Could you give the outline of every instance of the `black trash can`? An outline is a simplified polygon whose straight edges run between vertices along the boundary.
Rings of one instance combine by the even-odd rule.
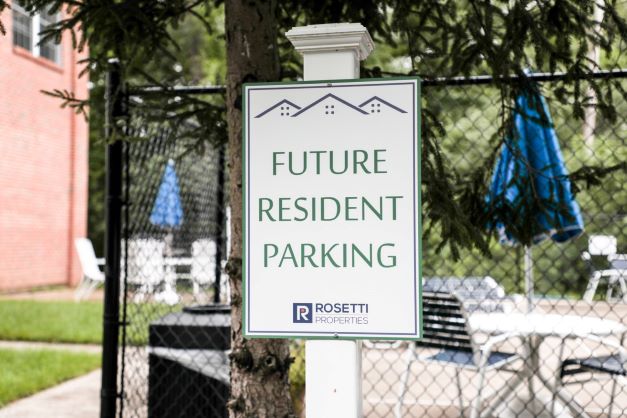
[[[226,405],[229,395],[229,363],[227,351],[230,347],[230,334],[231,326],[230,307],[226,305],[207,305],[194,307],[184,308],[182,312],[171,313],[151,323],[149,327],[149,363],[148,418],[205,418],[209,417],[228,418]]]

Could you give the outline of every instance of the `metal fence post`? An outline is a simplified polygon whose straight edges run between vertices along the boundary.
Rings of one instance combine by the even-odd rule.
[[[226,209],[224,203],[225,171],[225,144],[221,144],[219,147],[218,162],[218,174],[217,178],[218,184],[216,200],[218,201],[216,218],[218,227],[216,233],[216,252],[214,292],[213,302],[217,304],[220,303],[222,263],[223,254],[226,250],[225,245],[225,239],[224,235],[225,229],[225,221]]]
[[[109,61],[112,66],[107,74],[105,100],[105,135],[107,140],[106,151],[106,191],[105,214],[106,223],[105,244],[105,256],[106,260],[105,269],[102,362],[101,403],[100,414],[101,418],[114,418],[116,413],[116,406],[118,397],[117,388],[117,368],[119,325],[120,269],[121,243],[122,174],[123,164],[123,143],[115,137],[116,127],[116,119],[124,113],[124,99],[119,65],[117,61]]]

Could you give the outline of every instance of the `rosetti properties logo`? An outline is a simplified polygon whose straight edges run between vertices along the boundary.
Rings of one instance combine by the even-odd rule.
[[[293,317],[293,323],[313,323],[324,324],[347,325],[368,325],[368,318],[369,308],[367,303],[293,303],[292,315]]]

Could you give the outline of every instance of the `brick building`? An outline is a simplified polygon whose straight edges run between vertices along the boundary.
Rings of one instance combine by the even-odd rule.
[[[60,44],[52,42],[39,43],[39,31],[59,17],[45,13],[29,15],[14,0],[11,9],[6,9],[0,17],[7,31],[6,35],[0,35],[0,291],[8,291],[55,284],[76,284],[80,279],[80,268],[73,244],[74,238],[86,236],[88,161],[88,128],[83,116],[74,114],[71,109],[60,109],[60,100],[43,95],[42,90],[60,89],[75,92],[77,97],[87,97],[87,77],[78,78],[78,53],[72,48],[70,36],[65,36]]]

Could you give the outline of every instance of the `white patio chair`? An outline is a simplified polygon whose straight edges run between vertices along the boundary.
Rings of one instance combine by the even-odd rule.
[[[405,353],[406,364],[404,372],[401,377],[399,396],[394,412],[396,418],[401,418],[405,395],[408,388],[408,380],[413,362],[418,361],[438,362],[455,368],[459,402],[460,416],[464,417],[464,407],[460,372],[464,369],[476,370],[479,374],[478,394],[472,405],[471,417],[478,417],[482,406],[485,372],[491,370],[502,370],[514,373],[517,371],[505,368],[520,357],[517,353],[498,351],[496,347],[514,338],[522,340],[519,335],[505,334],[484,338],[480,343],[468,326],[468,312],[463,306],[469,306],[472,311],[502,312],[508,309],[502,303],[509,301],[504,296],[504,291],[491,277],[485,278],[436,278],[425,281],[423,288],[423,338],[409,345]],[[419,355],[418,349],[438,349],[435,354]]]
[[[104,258],[97,258],[91,240],[87,238],[77,238],[75,241],[75,247],[77,251],[83,274],[81,281],[77,287],[74,296],[76,301],[82,300],[88,297],[95,289],[99,284],[104,284],[105,278],[104,273],[100,270],[100,266],[104,264]]]
[[[606,235],[590,235],[588,245],[588,250],[582,253],[582,259],[587,263],[590,270],[590,278],[585,292],[583,297],[583,301],[592,302],[598,286],[602,279],[607,281],[606,300],[611,302],[614,289],[618,286],[622,294],[622,298],[627,301],[627,268],[625,260],[627,256],[621,254],[617,254],[617,241],[614,236]],[[610,268],[601,269],[597,269],[592,262],[592,256],[606,256]]]
[[[127,241],[128,263],[126,282],[127,285],[133,285],[138,287],[133,298],[135,302],[143,301],[147,295],[153,295],[157,287],[165,281],[165,273],[164,254],[165,244],[162,240],[152,239],[131,239]],[[125,258],[125,252],[124,245],[122,245],[121,268],[121,277],[124,283],[124,278],[125,270],[124,266]]]
[[[590,235],[588,242],[588,252],[592,255],[603,255],[608,256],[616,253],[617,249],[617,241],[616,237],[609,235]]]
[[[193,242],[191,251],[192,259],[190,272],[193,288],[193,292],[196,297],[200,297],[200,291],[201,287],[209,287],[215,283],[215,265],[217,245],[215,241],[210,239],[200,239]],[[228,276],[224,272],[224,263],[221,263],[220,292],[220,302],[227,303],[229,299],[229,283]]]
[[[230,304],[230,283],[228,273],[227,275],[225,271],[226,267],[226,260],[223,260],[222,264],[220,286],[220,302],[223,304]]]
[[[192,243],[191,251],[192,259],[190,272],[193,288],[193,292],[196,297],[200,296],[200,288],[204,286],[209,286],[213,284],[215,280],[215,263],[217,247],[215,241],[210,239],[199,239]]]

